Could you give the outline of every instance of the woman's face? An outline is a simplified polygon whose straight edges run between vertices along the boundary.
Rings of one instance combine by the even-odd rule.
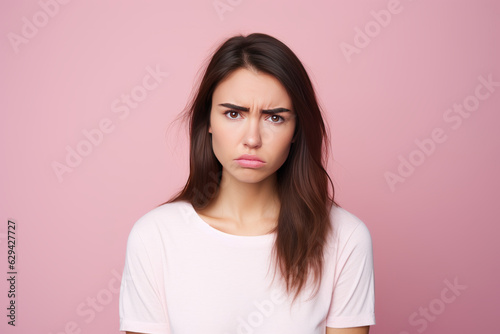
[[[262,181],[277,171],[285,161],[288,155],[295,128],[296,120],[291,101],[285,89],[275,77],[262,72],[256,73],[243,67],[234,71],[222,81],[218,85],[213,93],[209,131],[212,135],[212,146],[215,155],[223,167],[223,176],[235,178],[241,182],[254,183]],[[263,162],[249,161],[240,157],[245,154],[254,156]]]

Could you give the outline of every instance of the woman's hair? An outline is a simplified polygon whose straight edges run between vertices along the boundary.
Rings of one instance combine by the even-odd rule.
[[[329,213],[332,205],[340,206],[334,201],[334,190],[333,183],[324,167],[328,160],[329,139],[312,84],[304,67],[295,54],[284,44],[275,38],[263,33],[254,33],[247,36],[237,35],[224,41],[213,54],[206,69],[196,94],[189,103],[184,116],[189,119],[190,153],[190,173],[184,188],[166,202],[159,205],[182,200],[189,202],[197,209],[205,208],[216,195],[221,185],[222,167],[213,152],[209,126],[213,92],[219,83],[236,69],[244,68],[269,74],[279,80],[286,90],[291,100],[296,116],[295,141],[291,144],[288,158],[277,171],[277,190],[281,204],[277,226],[272,231],[277,233],[273,251],[275,262],[285,280],[287,293],[294,289],[295,293],[294,301],[307,282],[310,272],[314,272],[314,280],[319,286],[323,270],[323,249],[331,230]],[[328,186],[329,181],[332,191],[330,196]]]

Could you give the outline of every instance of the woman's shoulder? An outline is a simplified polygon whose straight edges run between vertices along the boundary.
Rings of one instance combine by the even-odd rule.
[[[175,202],[165,203],[150,210],[137,219],[132,228],[131,233],[146,234],[157,233],[159,228],[163,228],[176,225],[176,224],[184,219],[190,212],[190,203],[183,201],[177,201]]]
[[[330,212],[330,219],[333,229],[334,239],[340,243],[355,242],[367,244],[371,244],[371,237],[369,229],[363,220],[351,212],[339,206],[333,205]]]

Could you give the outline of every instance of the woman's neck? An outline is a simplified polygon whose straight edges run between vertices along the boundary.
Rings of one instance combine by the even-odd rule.
[[[277,223],[280,207],[280,203],[276,186],[276,175],[274,174],[263,181],[256,183],[244,183],[234,179],[229,180],[225,179],[221,180],[221,185],[216,196],[208,206],[199,212],[203,215],[222,224],[230,225],[228,229],[244,231],[249,233],[272,229]]]

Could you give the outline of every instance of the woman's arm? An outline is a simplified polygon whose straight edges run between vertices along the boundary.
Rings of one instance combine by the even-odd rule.
[[[365,326],[361,327],[343,328],[333,328],[327,327],[326,330],[326,334],[368,334],[370,326]]]

